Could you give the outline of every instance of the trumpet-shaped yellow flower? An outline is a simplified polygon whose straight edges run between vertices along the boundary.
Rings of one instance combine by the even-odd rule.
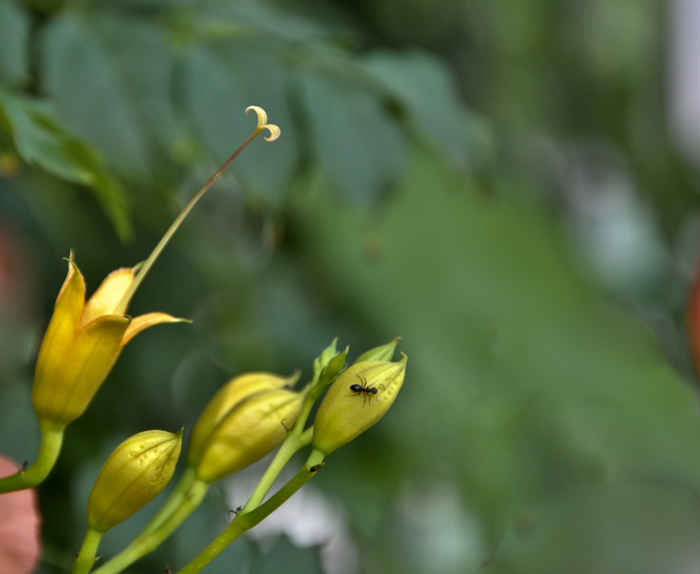
[[[40,349],[36,367],[32,395],[32,403],[43,427],[59,431],[83,413],[102,384],[120,354],[122,347],[137,334],[152,325],[183,321],[164,313],[150,313],[134,318],[115,311],[134,279],[135,271],[130,268],[118,269],[109,275],[89,300],[85,302],[85,281],[71,255],[69,262],[68,274],[59,294],[55,307]]]

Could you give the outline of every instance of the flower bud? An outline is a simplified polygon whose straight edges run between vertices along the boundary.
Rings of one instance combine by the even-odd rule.
[[[246,398],[261,391],[280,389],[293,386],[298,378],[298,374],[286,378],[269,373],[261,372],[241,375],[232,379],[219,390],[208,403],[199,418],[190,435],[187,454],[187,465],[194,465],[199,458],[203,445],[217,425],[231,408]]]
[[[304,399],[304,394],[283,389],[276,389],[257,393],[241,401],[224,416],[203,445],[195,469],[196,478],[202,482],[209,484],[249,466],[270,452],[284,440],[287,431],[297,419]]]
[[[175,434],[164,431],[154,430],[136,434],[120,444],[108,458],[95,481],[88,500],[88,524],[91,529],[100,532],[104,532],[127,519],[143,507],[162,491],[172,477],[180,453],[182,440],[182,430]]]
[[[354,439],[381,419],[393,403],[404,381],[407,358],[404,354],[400,362],[376,361],[366,361],[355,363],[342,373],[330,387],[319,408],[314,424],[313,448],[326,455]]]

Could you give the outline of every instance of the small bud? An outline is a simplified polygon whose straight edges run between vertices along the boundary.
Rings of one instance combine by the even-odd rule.
[[[304,398],[304,393],[280,389],[258,392],[245,399],[229,410],[210,435],[202,447],[200,456],[195,468],[196,478],[202,482],[209,484],[238,471],[257,461],[282,443],[287,433],[298,417]]]
[[[104,532],[127,519],[143,507],[162,491],[172,477],[180,453],[182,440],[182,430],[175,434],[164,431],[152,430],[137,434],[129,438],[119,445],[106,461],[93,486],[88,501],[88,524],[91,529],[100,532]]]
[[[404,354],[400,362],[374,361],[367,361],[355,363],[342,373],[330,387],[319,408],[314,423],[313,445],[315,449],[326,455],[349,442],[378,422],[392,405],[404,381],[407,358]]]
[[[187,453],[187,465],[195,465],[199,458],[203,445],[210,436],[216,426],[228,412],[232,408],[246,398],[262,391],[291,387],[298,379],[298,374],[285,378],[274,374],[261,372],[241,375],[232,379],[219,390],[208,403],[199,418],[190,435]]]

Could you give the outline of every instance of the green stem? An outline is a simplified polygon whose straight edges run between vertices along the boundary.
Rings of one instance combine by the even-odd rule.
[[[296,436],[293,431],[290,432],[267,469],[254,491],[242,510],[243,513],[247,513],[258,507],[281,471],[290,459],[296,452],[310,443],[312,438],[312,432],[305,432],[300,436]]]
[[[177,509],[175,510],[148,534],[137,538],[125,549],[94,572],[94,574],[117,574],[139,559],[152,552],[179,527],[182,523],[201,503],[208,488],[208,484],[195,480],[186,493]]]
[[[176,574],[197,574],[231,543],[246,531],[255,526],[279,507],[304,485],[308,480],[314,476],[324,457],[320,452],[314,450],[305,464],[291,480],[266,502],[257,508],[249,512],[241,511],[220,535],[211,543],[193,560]]]
[[[236,158],[258,134],[262,132],[264,128],[257,128],[223,164],[200,189],[190,200],[166,232],[152,252],[146,260],[140,267],[131,284],[114,311],[115,314],[123,314],[125,313],[130,301],[138,287],[171,238],[198,201]]]
[[[95,562],[95,558],[98,546],[103,533],[90,528],[89,527],[79,552],[75,559],[72,571],[72,574],[88,574]]]
[[[312,407],[317,397],[313,395],[313,383],[309,385],[307,394],[299,416],[291,431],[287,433],[286,438],[249,499],[243,509],[244,513],[249,512],[258,507],[285,465],[296,452],[310,443],[313,436],[313,428],[303,430]]]
[[[40,484],[48,475],[55,464],[61,449],[63,439],[64,429],[56,430],[42,428],[40,448],[35,462],[28,468],[7,477],[0,479],[0,494],[32,488]]]
[[[195,481],[195,476],[194,467],[188,466],[177,485],[170,495],[166,502],[162,506],[158,512],[138,535],[135,540],[144,538],[159,527],[182,503],[188,491]]]

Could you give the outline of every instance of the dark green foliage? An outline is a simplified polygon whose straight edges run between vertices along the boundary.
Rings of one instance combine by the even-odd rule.
[[[22,461],[34,457],[39,439],[29,398],[35,349],[66,271],[62,259],[73,247],[91,292],[110,270],[143,261],[183,204],[254,128],[256,118],[243,115],[247,105],[261,105],[283,134],[274,144],[256,140],[201,202],[141,287],[129,312],[163,311],[194,319],[194,324],[159,326],[131,342],[86,415],[69,428],[59,465],[40,492],[45,521],[43,574],[66,571],[84,533],[85,505],[91,482],[113,446],[140,430],[189,428],[213,392],[234,373],[267,369],[286,375],[303,368],[302,382],[310,381],[312,360],[335,336],[351,364],[361,352],[399,337],[408,361],[406,382],[392,410],[381,423],[328,458],[312,484],[343,504],[364,572],[538,574],[685,574],[684,565],[700,563],[700,426],[697,394],[688,365],[682,314],[687,284],[689,222],[698,216],[697,175],[669,140],[664,104],[665,3],[658,0],[504,2],[446,1],[285,2],[154,0],[0,2],[0,264],[0,280],[10,276],[8,291],[0,284],[0,450]],[[629,185],[633,199],[622,215],[644,214],[653,234],[627,251],[648,264],[643,275],[624,275],[625,259],[602,271],[582,237],[597,221],[580,220],[580,197],[571,195],[572,181],[580,174],[612,174]],[[320,572],[317,549],[296,549],[283,536],[264,554],[251,540],[239,540],[209,567],[212,573]],[[225,526],[230,503],[221,493],[189,519],[174,539],[128,572],[154,572],[181,567]],[[104,553],[114,555],[148,519],[137,516],[104,537]],[[606,178],[595,179],[583,206],[604,197]]]

